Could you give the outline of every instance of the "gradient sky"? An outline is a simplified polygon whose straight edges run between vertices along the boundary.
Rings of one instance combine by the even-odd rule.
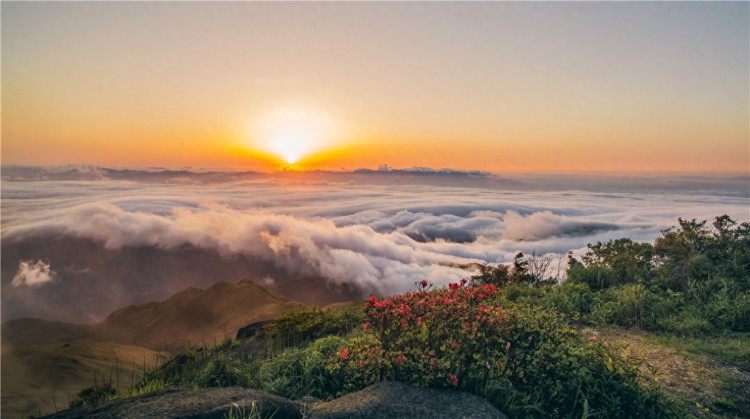
[[[592,172],[721,172],[748,173],[750,160],[750,2],[526,3],[432,3],[66,2],[2,2],[2,164],[94,164],[118,167],[197,167],[273,170],[284,164],[273,144],[283,137],[309,143],[295,147],[298,168],[351,169],[389,164],[395,167],[424,166],[497,171]]]

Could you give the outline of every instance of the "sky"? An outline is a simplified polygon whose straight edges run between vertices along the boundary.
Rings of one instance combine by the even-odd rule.
[[[750,162],[750,2],[502,2],[390,3],[294,2],[2,2],[2,163],[32,165],[90,164],[113,167],[225,168],[272,171],[291,164],[294,169],[350,170],[387,164],[399,168],[418,166],[504,172],[748,173]]]

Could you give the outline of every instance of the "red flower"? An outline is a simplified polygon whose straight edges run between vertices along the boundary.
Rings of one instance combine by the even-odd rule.
[[[454,387],[457,387],[458,385],[458,378],[453,374],[448,373],[448,380],[450,384]]]
[[[597,340],[597,336],[596,335],[592,335],[590,338],[591,341],[593,341]]]
[[[369,323],[365,323],[361,326],[365,329],[369,329],[370,325]]]
[[[403,354],[399,354],[395,359],[396,364],[397,363],[401,363],[406,360],[406,358]]]
[[[348,349],[344,348],[341,348],[339,351],[340,356],[342,360],[346,360],[349,354]]]
[[[365,366],[365,362],[361,360],[359,362],[359,367],[363,367]]]
[[[420,286],[423,288],[426,288],[428,284],[429,283],[425,280],[423,280],[420,282]]]

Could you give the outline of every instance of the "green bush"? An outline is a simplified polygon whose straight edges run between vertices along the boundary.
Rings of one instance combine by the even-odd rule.
[[[346,344],[346,339],[335,336],[331,336],[319,339],[306,348],[289,348],[269,359],[262,362],[258,374],[261,389],[265,391],[285,397],[295,399],[308,395],[324,399],[338,394],[341,386],[329,372],[326,368],[328,361],[339,348]]]
[[[599,265],[584,266],[579,264],[571,268],[567,274],[567,281],[574,283],[587,285],[592,290],[596,291],[606,289],[618,284],[619,282],[613,270],[605,266]]]
[[[650,329],[656,328],[659,319],[663,314],[664,305],[660,296],[654,293],[641,284],[630,284],[619,287],[608,289],[601,294],[601,299],[592,310],[592,318],[602,323],[611,323],[627,327],[635,326]]]
[[[116,389],[108,381],[100,384],[96,384],[90,387],[85,388],[78,393],[77,394],[77,398],[71,401],[68,405],[72,408],[87,405],[94,405],[113,398],[117,393]]]
[[[342,336],[352,332],[364,322],[364,315],[360,305],[340,311],[324,310],[317,309],[310,311],[283,314],[267,326],[266,330],[276,343],[278,347],[298,346],[304,343],[313,341],[320,338],[332,335]]]
[[[250,363],[243,362],[236,358],[227,357],[223,355],[218,355],[208,361],[206,365],[199,372],[195,381],[195,385],[202,388],[239,386],[250,386],[253,373]]]
[[[584,283],[567,282],[559,286],[550,288],[548,292],[542,297],[538,304],[544,307],[554,309],[568,316],[570,320],[581,320],[587,317],[590,313],[596,302],[598,297],[597,293],[592,292],[588,285]]]

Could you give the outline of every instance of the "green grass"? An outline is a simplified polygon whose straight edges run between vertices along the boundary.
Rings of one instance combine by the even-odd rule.
[[[665,334],[654,335],[648,339],[650,342],[664,346],[675,348],[681,354],[689,357],[706,355],[717,361],[724,363],[738,364],[750,369],[750,334],[744,333],[728,333],[724,335],[704,337],[705,338],[683,337]]]

